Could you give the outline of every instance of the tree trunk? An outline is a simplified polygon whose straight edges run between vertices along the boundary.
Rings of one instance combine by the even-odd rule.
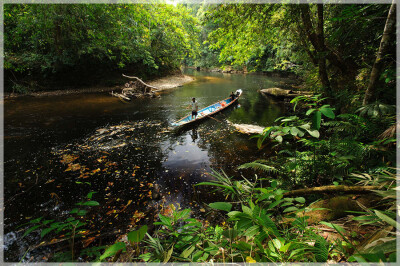
[[[366,105],[370,103],[376,94],[377,83],[383,67],[384,60],[383,60],[388,47],[391,33],[394,31],[396,22],[396,7],[395,0],[393,0],[392,4],[388,13],[388,14],[383,34],[381,40],[379,50],[371,72],[370,79],[365,95],[363,102],[363,105]]]
[[[327,93],[331,96],[331,89],[326,67],[326,56],[327,52],[324,40],[323,27],[324,22],[323,15],[323,4],[317,4],[318,12],[318,21],[315,33],[313,27],[311,20],[310,14],[310,10],[308,5],[304,4],[300,5],[301,11],[301,17],[305,28],[306,34],[309,40],[314,47],[316,51],[317,55],[316,54],[317,59],[319,75],[322,85]]]
[[[324,40],[324,35],[323,26],[324,22],[323,11],[323,4],[319,4],[317,5],[318,13],[318,23],[316,31],[317,41],[319,47],[318,62],[319,69],[319,73],[324,90],[328,93],[329,97],[332,94],[329,79],[327,74],[326,65],[326,48]]]

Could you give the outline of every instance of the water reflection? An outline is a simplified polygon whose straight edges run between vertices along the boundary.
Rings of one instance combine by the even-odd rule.
[[[192,139],[192,143],[193,142],[195,143],[198,137],[197,132],[197,128],[195,125],[192,129],[191,135]]]
[[[275,81],[261,76],[194,72],[196,81],[162,94],[161,99],[146,99],[125,104],[105,93],[82,94],[57,97],[27,98],[15,99],[4,104],[5,112],[5,160],[4,164],[5,198],[5,232],[10,240],[6,245],[5,257],[7,261],[18,261],[24,255],[26,244],[32,245],[39,241],[38,235],[21,240],[22,231],[16,232],[15,227],[24,223],[31,217],[65,217],[68,211],[90,191],[97,191],[95,198],[102,205],[90,214],[96,222],[90,230],[112,231],[118,229],[122,233],[135,223],[140,223],[140,219],[152,219],[142,213],[161,204],[178,203],[183,207],[192,207],[199,203],[195,200],[212,201],[219,195],[211,195],[209,188],[192,187],[199,182],[212,179],[211,170],[223,169],[231,176],[237,174],[235,168],[242,163],[267,156],[264,151],[257,150],[255,141],[232,130],[226,121],[267,126],[283,113],[283,106],[267,100],[258,93],[258,89],[274,86]],[[226,97],[238,88],[245,90],[239,104],[216,115],[215,119],[207,119],[196,125],[173,133],[169,127],[170,123],[186,115],[189,111],[185,108],[194,96],[200,109]],[[111,209],[124,210],[116,217],[109,214]],[[27,198],[31,204],[25,204]]]

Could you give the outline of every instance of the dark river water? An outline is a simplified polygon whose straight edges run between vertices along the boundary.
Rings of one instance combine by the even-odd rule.
[[[280,85],[282,80],[259,75],[209,73],[186,70],[186,74],[194,75],[195,81],[178,88],[163,92],[160,99],[146,99],[125,103],[106,93],[93,93],[44,97],[24,97],[5,100],[4,108],[4,256],[6,261],[46,261],[48,254],[62,248],[66,243],[48,245],[49,240],[60,236],[51,232],[41,240],[39,230],[21,238],[27,226],[19,226],[33,219],[40,217],[61,221],[70,216],[69,211],[91,191],[97,192],[92,197],[101,205],[90,208],[86,216],[88,237],[95,235],[93,245],[109,244],[121,235],[140,224],[151,224],[156,210],[161,210],[170,204],[183,208],[192,207],[194,217],[206,219],[205,205],[222,197],[212,192],[212,187],[194,186],[198,182],[214,179],[210,172],[224,170],[229,176],[240,177],[241,173],[235,170],[237,166],[269,155],[267,150],[257,150],[256,140],[236,132],[228,126],[226,121],[264,126],[271,125],[276,118],[283,115],[283,105],[261,96],[256,90]],[[192,96],[197,98],[199,109],[229,96],[230,92],[240,88],[244,92],[237,105],[203,122],[182,130],[170,131],[170,123],[186,115]]]

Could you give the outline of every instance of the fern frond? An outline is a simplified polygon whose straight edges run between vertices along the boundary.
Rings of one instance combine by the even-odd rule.
[[[322,237],[318,235],[316,235],[315,238],[315,242],[313,250],[314,255],[317,262],[326,262],[328,259],[328,244],[326,240]]]
[[[236,168],[239,169],[246,169],[251,168],[255,170],[261,170],[265,172],[272,173],[278,173],[279,171],[274,167],[263,164],[255,161],[256,162],[246,163],[241,165]]]

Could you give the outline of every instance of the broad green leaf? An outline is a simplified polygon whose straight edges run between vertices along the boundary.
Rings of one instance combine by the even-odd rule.
[[[190,256],[195,249],[196,248],[195,245],[193,245],[189,247],[183,251],[180,255],[180,257],[187,258]]]
[[[250,251],[252,247],[251,245],[243,241],[239,241],[237,244],[237,248],[240,250],[245,251]]]
[[[193,258],[193,262],[198,262],[199,258],[203,255],[204,251],[201,251],[201,250],[197,252],[193,255],[192,260]]]
[[[96,201],[88,201],[83,203],[80,205],[87,206],[99,206],[100,204]]]
[[[94,191],[92,191],[88,193],[87,198],[90,199],[92,198],[93,194],[98,193]]]
[[[280,250],[281,246],[282,246],[280,241],[278,240],[280,239],[273,239],[272,241],[274,245],[277,250]]]
[[[318,130],[307,130],[307,131],[312,137],[319,138],[320,134]]]
[[[184,219],[188,217],[191,211],[190,209],[185,209],[181,211],[176,214],[176,218],[177,220],[182,219]]]
[[[232,240],[236,238],[238,235],[238,231],[234,229],[226,229],[228,230],[224,230],[222,233],[222,235],[229,239],[233,239]]]
[[[275,248],[272,241],[269,241],[268,244],[269,249],[273,252],[275,252]]]
[[[106,249],[104,253],[100,256],[100,261],[104,260],[106,258],[113,256],[119,251],[123,249],[125,249],[126,246],[125,243],[121,242],[118,242],[114,244]]]
[[[306,130],[309,130],[311,128],[310,124],[304,124],[298,127],[304,129]]]
[[[129,232],[127,236],[128,240],[132,243],[138,243],[142,241],[147,232],[148,227],[146,226],[148,225],[143,225],[142,227],[137,230]]]
[[[152,253],[145,253],[143,254],[142,254],[138,257],[141,259],[146,262],[151,259],[152,255],[153,257]]]
[[[244,205],[242,205],[242,207],[243,213],[244,213],[250,216],[251,218],[252,214],[252,210],[248,207]]]
[[[213,202],[215,203],[210,203],[209,206],[214,209],[221,210],[228,212],[232,209],[232,204],[224,202]]]
[[[294,200],[300,203],[305,203],[305,199],[302,197],[296,197]]]
[[[282,204],[281,203],[280,207],[284,207],[289,206],[294,204],[291,202],[286,202]]]
[[[167,263],[170,259],[171,258],[173,251],[174,247],[173,245],[169,251],[164,253],[164,261],[162,262]]]
[[[291,245],[293,243],[287,243],[287,244],[281,247],[280,250],[280,251],[286,253],[284,252],[288,252],[287,251]]]
[[[88,212],[85,210],[79,210],[77,213],[78,216],[83,216]]]
[[[261,214],[260,217],[257,217],[258,222],[265,228],[268,233],[273,233],[276,237],[280,237],[280,234],[274,222],[267,216],[263,214]]]
[[[283,211],[284,213],[288,212],[292,212],[298,210],[298,208],[293,206],[287,208]]]
[[[299,134],[300,130],[296,127],[291,127],[290,130],[291,135],[296,136]]]
[[[171,219],[168,217],[164,216],[160,214],[159,213],[159,217],[162,223],[165,225],[170,227],[171,225]]]
[[[239,215],[240,214],[242,214],[242,212],[236,211],[232,211],[227,214],[227,215],[232,218],[233,218]]]
[[[76,213],[80,210],[77,208],[72,209],[69,213],[72,214]]]
[[[250,227],[254,224],[252,219],[249,216],[245,214],[242,214],[247,216],[243,217],[240,217],[238,221],[237,222],[236,226],[238,230],[245,230]]]
[[[259,226],[257,225],[255,225],[247,229],[244,233],[244,235],[248,237],[252,237],[257,234],[260,230]]]
[[[319,111],[315,111],[317,112],[314,112],[312,119],[312,128],[318,130],[320,129],[321,119],[321,112]]]
[[[306,113],[307,116],[311,114],[315,111],[317,110],[315,109],[309,109]]]
[[[332,108],[327,107],[323,107],[319,109],[322,114],[329,118],[334,119],[335,117],[335,115]]]

